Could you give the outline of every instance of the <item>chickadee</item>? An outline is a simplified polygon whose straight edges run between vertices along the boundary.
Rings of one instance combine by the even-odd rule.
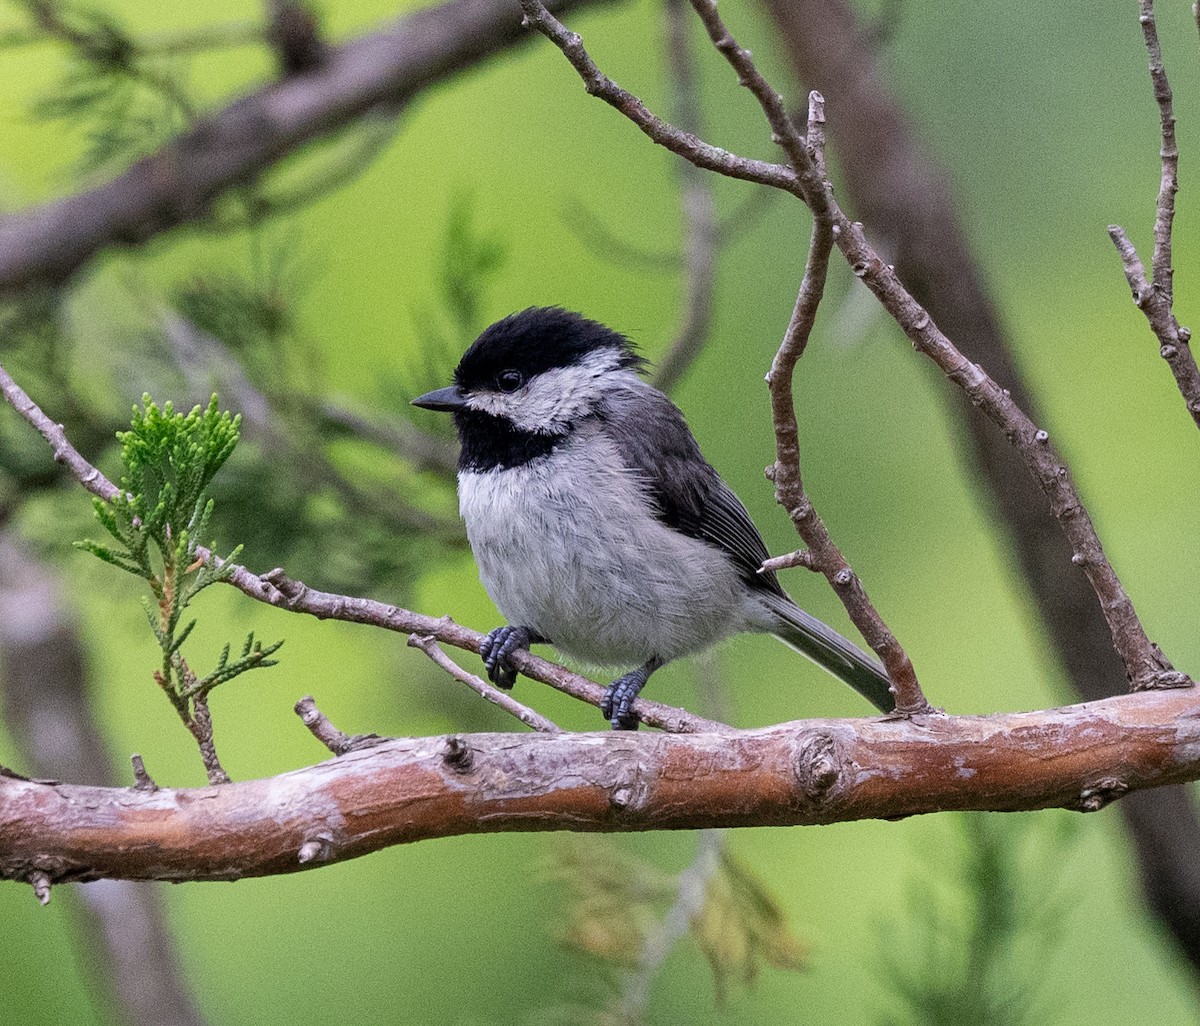
[[[895,708],[888,677],[881,664],[793,603],[772,572],[759,572],[769,553],[743,505],[704,458],[678,407],[636,373],[645,366],[628,339],[603,325],[561,308],[531,308],[503,319],[485,330],[462,356],[452,384],[412,400],[417,407],[452,413],[461,445],[458,474],[459,507],[485,589],[509,623],[488,633],[480,649],[490,679],[511,688],[516,675],[510,656],[533,643],[551,643],[567,655],[590,664],[636,668],[607,686],[600,709],[615,729],[637,729],[632,703],[655,669],[740,632],[771,633],[853,687],[884,713]]]

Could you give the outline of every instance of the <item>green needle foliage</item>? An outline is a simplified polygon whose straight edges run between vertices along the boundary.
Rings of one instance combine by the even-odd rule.
[[[1075,898],[1066,883],[1065,857],[1075,834],[1076,821],[1066,816],[966,813],[954,817],[961,843],[936,846],[923,877],[912,887],[902,929],[890,924],[880,940],[880,975],[889,992],[888,1008],[876,1019],[880,1026],[1030,1026],[1056,1020],[1055,995],[1049,992],[1047,968],[1058,948]]]
[[[207,699],[212,689],[250,670],[276,665],[270,657],[283,642],[264,647],[250,632],[236,658],[230,661],[231,645],[226,644],[216,667],[202,677],[191,669],[181,649],[197,623],[194,619],[181,626],[184,612],[200,591],[233,575],[240,545],[222,560],[214,554],[215,543],[201,555],[200,544],[215,506],[206,489],[238,443],[240,418],[219,410],[216,394],[203,412],[198,405],[187,416],[175,412],[170,401],[160,410],[148,394],[143,396],[143,409],[134,408],[131,430],[118,433],[124,470],[120,493],[110,501],[95,500],[95,515],[118,545],[85,540],[75,544],[106,562],[146,580],[155,601],[143,600],[148,620],[162,651],[162,664],[153,676],[197,741],[211,783],[228,781],[214,751]]]

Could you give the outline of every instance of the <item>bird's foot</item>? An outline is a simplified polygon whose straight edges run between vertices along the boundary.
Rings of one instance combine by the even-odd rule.
[[[481,640],[480,651],[489,679],[498,687],[507,690],[513,688],[518,672],[511,662],[511,658],[518,650],[528,650],[531,644],[544,641],[536,632],[525,626],[506,626],[494,628]]]
[[[649,676],[643,668],[626,674],[615,681],[606,688],[601,699],[600,709],[605,719],[610,720],[613,730],[637,730],[640,722],[632,709],[633,703],[644,686]]]

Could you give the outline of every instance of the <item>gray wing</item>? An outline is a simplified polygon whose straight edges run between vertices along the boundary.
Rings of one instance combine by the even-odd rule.
[[[618,448],[631,467],[645,482],[661,520],[673,528],[728,552],[748,586],[781,596],[785,594],[773,573],[757,573],[768,552],[760,534],[738,498],[703,457],[681,412],[661,393],[640,381],[639,386],[613,390],[599,416],[607,431],[618,443]]]

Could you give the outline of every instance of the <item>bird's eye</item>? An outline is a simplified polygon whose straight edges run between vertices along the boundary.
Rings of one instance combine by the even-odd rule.
[[[498,388],[501,392],[510,393],[515,391],[523,385],[525,380],[524,376],[519,370],[509,369],[499,373],[496,379]]]

